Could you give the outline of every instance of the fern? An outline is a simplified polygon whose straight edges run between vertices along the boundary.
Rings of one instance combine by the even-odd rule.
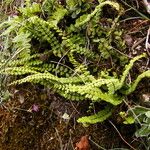
[[[85,76],[85,75],[77,77],[63,78],[59,78],[49,73],[40,73],[33,75],[31,75],[23,79],[14,82],[13,84],[20,84],[26,82],[30,82],[43,84],[50,85],[59,93],[65,97],[67,98],[71,98],[74,100],[82,99],[87,98],[98,102],[102,100],[112,104],[114,105],[118,105],[119,104],[123,101],[123,97],[118,96],[116,92],[117,91],[122,88],[124,84],[121,82],[124,82],[127,75],[132,67],[134,62],[139,59],[146,56],[145,55],[144,53],[143,55],[135,57],[134,59],[130,61],[129,65],[127,65],[125,70],[120,80],[115,78],[104,79],[100,79],[88,78],[88,75]],[[138,83],[141,79],[145,77],[149,77],[149,70],[138,77],[134,84],[133,84],[129,90],[131,93],[131,88],[133,92],[134,91]],[[107,87],[108,91],[102,92],[104,85]],[[34,72],[28,71],[28,73],[36,73]],[[24,70],[24,73],[26,73],[26,70]],[[11,72],[8,73],[11,74]],[[13,69],[12,72],[13,74]]]
[[[100,111],[96,114],[90,116],[82,117],[77,120],[79,123],[82,123],[86,126],[90,124],[94,124],[97,123],[102,122],[112,115],[112,107],[110,106],[106,106],[106,108],[104,110]]]
[[[147,57],[146,56],[145,52],[144,54],[138,56],[132,59],[128,65],[126,65],[125,70],[123,73],[123,74],[120,81],[120,89],[123,85],[126,77],[129,72],[129,71],[133,66],[134,62],[138,60],[143,57]]]
[[[34,72],[34,74],[38,72],[35,71],[31,69],[33,68],[23,67],[9,67],[11,68],[8,67],[6,68],[1,70],[0,73],[2,74],[4,74],[8,75],[6,74],[13,75],[18,75],[31,74],[29,73],[33,74]]]
[[[60,7],[56,9],[55,12],[54,11],[50,19],[47,21],[51,22],[49,23],[57,27],[57,25],[60,21],[60,20],[64,18],[64,17],[67,13],[67,10],[62,7]]]
[[[22,58],[30,56],[31,43],[30,45],[30,43],[31,39],[29,38],[30,34],[28,33],[22,33],[24,32],[21,33],[14,38],[13,41],[14,46],[13,46],[16,51],[18,51],[20,59],[22,56]]]
[[[139,75],[135,81],[130,85],[129,84],[128,91],[127,89],[124,93],[127,95],[131,94],[134,90],[135,91],[138,84],[143,78],[150,78],[150,70],[149,70],[147,71],[146,71]]]
[[[27,2],[26,0],[26,7],[22,8],[19,8],[20,13],[25,17],[30,17],[35,15],[36,14],[41,12],[41,9],[39,4],[35,3],[34,2],[31,6],[30,2]]]
[[[94,11],[90,14],[88,15],[84,15],[79,18],[76,22],[75,27],[78,28],[83,25],[90,21],[93,16],[98,12],[101,11],[103,6],[108,5],[112,6],[114,8],[118,11],[120,10],[120,8],[119,4],[111,1],[106,1],[102,3],[101,3],[97,6],[96,7]]]

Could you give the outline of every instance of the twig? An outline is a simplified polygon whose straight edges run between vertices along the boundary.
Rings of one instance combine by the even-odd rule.
[[[150,59],[148,57],[145,69],[146,71],[150,62]]]
[[[137,9],[139,9],[139,4],[137,0],[135,0],[136,2],[137,7],[136,5]]]
[[[133,34],[138,33],[142,33],[142,31],[146,29],[148,25],[146,25],[142,27],[138,29],[137,29],[134,31],[128,31],[127,34]]]
[[[131,6],[123,0],[120,1],[125,4],[127,6],[132,9],[136,12],[142,17],[145,19],[146,19],[150,20],[149,18],[140,12],[135,8]]]
[[[69,130],[69,135],[70,135],[68,144],[70,142],[72,149],[74,149],[74,147],[72,139],[71,130]]]
[[[138,19],[142,19],[142,17],[129,17],[131,18],[127,18],[119,21],[121,23],[126,21]]]
[[[106,149],[99,145],[90,138],[92,137],[89,137],[89,141],[91,142],[99,148],[103,150],[107,150]]]
[[[140,116],[137,116],[131,107],[125,99],[124,102],[128,107],[129,109],[127,110],[131,110],[132,114],[133,114],[134,118],[138,123],[141,127],[142,125],[142,124],[139,119],[138,117]],[[140,138],[140,139],[144,145],[145,146],[144,142],[142,138]]]
[[[146,48],[147,53],[150,57],[150,51],[149,53],[150,46],[149,42],[150,36],[150,27],[149,27],[146,38],[145,46]]]
[[[149,23],[149,20],[145,20],[139,23],[137,24],[139,25],[137,25],[128,31],[128,35],[130,32],[130,35],[133,31],[134,33],[134,29],[137,30],[138,29],[139,31],[139,27],[147,23],[148,21]],[[145,26],[144,25],[144,27],[145,27]]]
[[[135,43],[132,47],[131,50],[134,51],[134,49],[146,39],[146,37],[143,38]]]
[[[142,124],[138,118],[138,116],[136,116],[136,115],[132,109],[131,107],[125,99],[124,102],[128,107],[129,109],[127,110],[131,110],[131,111],[133,115],[135,120],[137,120],[137,121],[140,125],[141,127]]]
[[[64,66],[66,67],[72,71],[74,72],[74,74],[75,74],[79,77],[81,76],[71,68],[68,66],[64,64],[60,63],[58,64]],[[56,64],[57,64],[59,63],[55,61],[49,61]],[[85,84],[85,80],[84,82],[83,78],[80,79],[83,81],[84,85]],[[72,75],[72,76],[73,77],[75,75]]]
[[[29,112],[27,113],[32,113],[32,112],[28,110],[15,107],[14,107],[10,110],[15,110]]]
[[[55,74],[57,77],[57,70],[61,62],[65,56],[66,56],[69,51],[67,51],[60,59],[57,64]]]
[[[132,146],[124,139],[119,131],[114,124],[110,121],[109,122],[115,129],[119,135],[120,137],[131,149],[136,150],[136,149]]]
[[[80,113],[74,105],[70,99],[70,102],[74,110],[79,114],[80,114]],[[79,101],[77,104],[77,108],[79,105]]]
[[[57,128],[55,128],[56,134],[58,137],[60,144],[60,150],[63,150],[63,145],[62,141],[61,136],[60,136],[58,131]]]
[[[131,59],[134,57],[130,56],[129,56],[125,54],[119,50],[115,48],[112,48],[120,54]]]

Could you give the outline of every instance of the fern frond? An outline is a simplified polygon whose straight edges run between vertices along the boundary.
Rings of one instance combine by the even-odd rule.
[[[118,89],[122,87],[129,72],[129,71],[133,66],[135,61],[136,61],[144,57],[146,57],[146,54],[144,53],[140,55],[133,58],[128,65],[125,66],[125,69],[121,77],[120,82],[120,87],[118,87]]]
[[[110,1],[106,1],[101,3],[97,6],[96,6],[95,10],[90,14],[81,16],[76,22],[75,27],[78,28],[90,21],[92,17],[96,15],[96,13],[101,11],[102,9],[102,7],[106,6],[104,5],[109,5],[116,9],[118,12],[120,9],[120,7],[118,3]]]
[[[86,85],[77,85],[67,84],[69,85],[65,85],[65,90],[66,92],[64,93],[77,93],[93,101],[99,101],[99,102],[103,100],[104,101],[105,101],[114,105],[117,105],[121,103],[123,99],[120,97],[114,94],[108,94],[106,91],[106,93],[101,91],[99,88],[95,87],[88,86],[88,84]]]
[[[22,26],[24,26],[25,21],[20,17],[16,16],[12,18],[10,18],[6,21],[5,22],[0,24],[0,29],[2,29],[0,30],[5,29],[3,33],[2,31],[2,34],[0,36],[4,36],[8,35],[13,32],[14,32],[14,33],[18,31],[18,29]]]
[[[131,86],[130,84],[128,90],[127,90],[122,93],[125,93],[127,95],[131,94],[134,90],[135,91],[136,88],[139,82],[144,78],[150,78],[150,70],[148,70],[139,75],[135,81],[134,80],[132,84],[131,82]]]
[[[64,18],[64,17],[67,13],[67,10],[66,9],[62,7],[60,7],[56,8],[56,9],[52,14],[51,18],[47,21],[51,22],[49,23],[57,27],[57,25],[60,21],[60,20]]]
[[[94,124],[102,122],[107,119],[112,115],[112,107],[110,106],[106,106],[104,110],[100,111],[96,114],[89,116],[82,117],[77,120],[80,124],[81,123],[86,126],[90,124]]]
[[[24,33],[22,32],[18,34],[13,40],[14,47],[16,50],[17,51],[18,51],[20,59],[21,58],[22,58],[30,56],[30,52],[31,46],[30,41],[32,40],[28,37],[30,37],[30,34],[28,33]]]
[[[36,15],[36,14],[41,12],[40,4],[36,3],[33,3],[31,6],[31,4],[26,2],[26,7],[23,8],[19,8],[20,13],[25,17],[30,17]]]
[[[34,60],[40,57],[42,55],[40,54],[33,54],[33,55],[22,58],[17,58],[19,59],[12,60],[7,63],[7,66],[12,67],[20,66],[28,63],[29,62]]]
[[[34,70],[31,69],[33,68],[23,67],[7,67],[9,68],[5,68],[1,70],[0,69],[0,74],[11,75],[18,75],[31,74],[35,74],[38,72]]]

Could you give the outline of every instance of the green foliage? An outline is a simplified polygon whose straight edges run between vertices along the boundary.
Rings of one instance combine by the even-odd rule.
[[[80,122],[84,124],[83,125],[87,126],[89,124],[94,124],[98,122],[102,122],[112,115],[112,107],[110,106],[105,106],[107,107],[103,110],[94,115],[83,117],[78,119],[79,124]]]
[[[41,12],[41,9],[39,4],[35,3],[34,2],[31,6],[30,1],[28,3],[26,0],[26,7],[22,8],[19,8],[20,13],[25,17],[30,17],[35,15],[36,14]]]
[[[54,26],[58,26],[57,25],[61,19],[63,19],[67,12],[67,10],[62,7],[58,7],[60,8],[57,8],[49,20],[50,24],[53,24]]]
[[[26,6],[19,9],[20,14],[1,24],[0,29],[6,30],[1,35],[1,37],[9,39],[7,48],[15,52],[12,59],[8,60],[1,60],[0,65],[1,69],[0,74],[7,75],[16,75],[20,78],[10,84],[20,84],[28,82],[40,84],[52,89],[64,97],[68,99],[79,101],[89,99],[93,102],[99,102],[103,101],[110,106],[97,114],[79,119],[78,121],[86,124],[91,124],[104,121],[106,119],[111,116],[111,112],[115,106],[123,102],[126,95],[134,91],[142,78],[149,77],[150,72],[147,71],[138,76],[136,80],[131,84],[127,85],[125,80],[130,70],[133,66],[134,62],[146,56],[146,54],[143,54],[132,59],[128,65],[126,65],[122,74],[118,79],[117,75],[109,75],[108,71],[104,72],[98,69],[93,71],[96,67],[96,63],[100,61],[100,56],[103,58],[101,62],[107,60],[111,57],[116,61],[123,57],[114,50],[117,48],[124,49],[124,42],[121,37],[123,32],[118,28],[118,24],[117,22],[122,12],[122,9],[118,3],[107,0],[99,3],[93,10],[93,4],[83,1],[68,0],[64,6],[55,0],[51,1],[45,0],[41,6],[35,3],[31,4],[29,0],[26,0]],[[102,10],[105,5],[110,5],[118,14],[115,19],[108,18],[104,18],[109,25],[104,26],[101,21],[103,14]],[[86,9],[81,10],[82,6]],[[102,74],[99,77],[98,74]]]
[[[125,91],[126,96],[127,95],[133,92],[136,88],[139,82],[144,78],[150,78],[150,70],[148,70],[139,75],[135,81],[130,85],[129,86],[128,90]]]
[[[141,126],[140,129],[137,130],[135,134],[137,137],[149,137],[150,133],[150,109],[145,107],[140,106],[136,106],[134,107],[129,109],[128,111],[128,115],[133,117],[135,118],[135,122],[138,123],[140,123]]]
[[[136,121],[135,120],[132,116],[128,116],[125,112],[121,112],[119,113],[123,120],[124,120],[123,123],[126,124],[132,124]]]
[[[22,58],[30,56],[30,50],[31,46],[30,41],[32,39],[29,38],[30,34],[28,33],[21,32],[23,33],[19,32],[21,33],[15,37],[12,42],[13,42],[14,46],[13,44],[14,51],[18,51],[19,57],[23,57]]]

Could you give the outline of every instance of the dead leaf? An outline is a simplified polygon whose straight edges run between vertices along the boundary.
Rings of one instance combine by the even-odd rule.
[[[88,135],[85,135],[84,137],[83,135],[78,143],[76,143],[76,147],[75,150],[90,150],[89,139],[88,140]]]
[[[124,37],[125,42],[130,48],[133,44],[133,37],[132,39],[131,35],[125,34]]]
[[[18,99],[21,104],[23,104],[25,99],[23,95],[19,95],[19,98]]]

